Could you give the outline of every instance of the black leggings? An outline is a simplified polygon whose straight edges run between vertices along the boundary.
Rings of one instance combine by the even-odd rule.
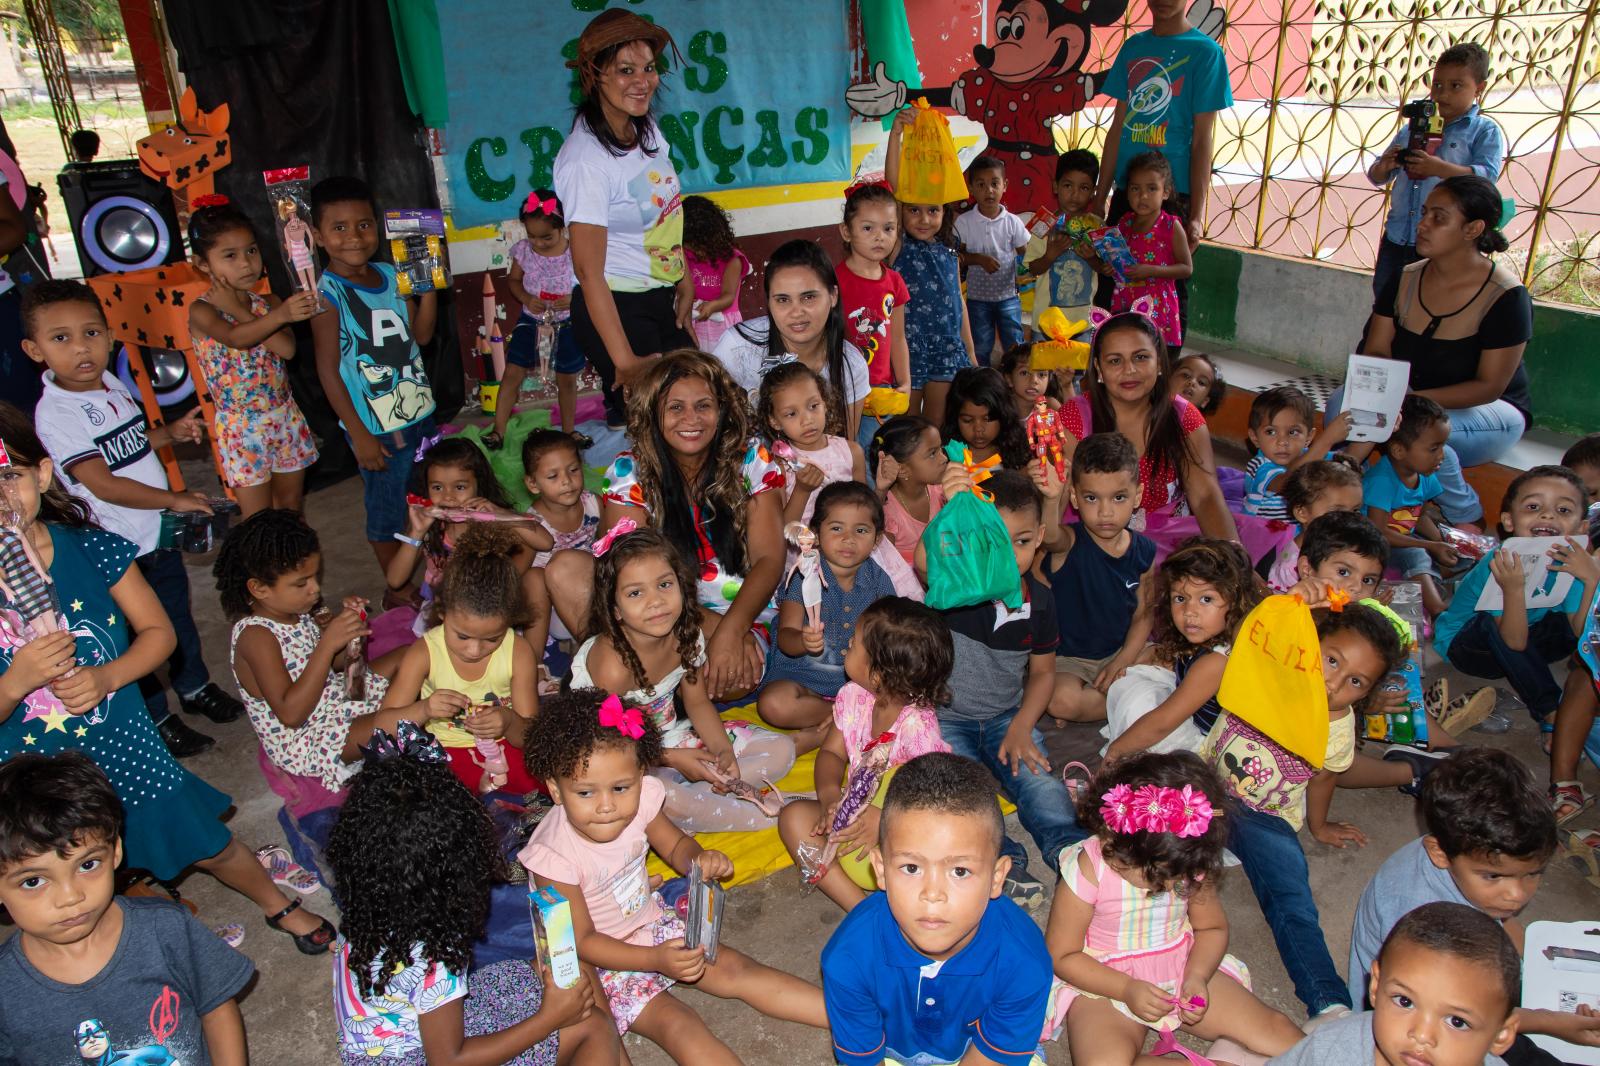
[[[611,292],[623,331],[636,356],[645,357],[696,344],[693,337],[677,325],[674,306],[674,287],[668,286],[640,292]],[[622,425],[626,419],[620,388],[616,384],[616,370],[610,354],[591,320],[581,286],[573,289],[570,307],[572,328],[580,349],[601,378],[607,419],[609,424]]]

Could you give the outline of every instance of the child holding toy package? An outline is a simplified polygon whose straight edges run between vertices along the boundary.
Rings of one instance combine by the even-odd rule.
[[[706,632],[721,619],[695,604],[693,572],[660,532],[622,521],[596,543],[593,588],[586,631],[592,635],[573,653],[570,686],[622,693],[661,733],[662,754],[651,774],[666,788],[663,809],[674,824],[688,832],[747,831],[772,827],[774,814],[729,792],[729,784],[741,780],[754,788],[783,777],[794,761],[795,743],[789,736],[758,727],[744,720],[721,720],[703,684]]]
[[[270,506],[298,510],[302,506],[305,470],[319,458],[310,430],[289,388],[284,363],[297,353],[292,323],[304,321],[321,310],[317,293],[303,290],[284,300],[255,292],[263,271],[259,243],[249,219],[220,195],[197,205],[189,221],[188,235],[196,268],[211,281],[211,288],[189,306],[189,329],[195,352],[215,407],[214,429],[223,480],[234,492],[243,518]]]
[[[724,853],[703,848],[671,823],[663,810],[665,795],[660,781],[646,772],[661,756],[661,734],[654,721],[616,696],[582,687],[547,700],[529,732],[526,754],[529,772],[546,782],[555,803],[518,856],[535,885],[556,890],[569,904],[579,960],[597,969],[601,988],[619,1033],[634,1031],[658,1044],[676,1062],[686,1064],[738,1062],[694,1010],[668,992],[674,983],[691,984],[719,998],[738,998],[767,1016],[825,1028],[827,1023],[821,990],[795,976],[771,969],[721,942],[714,963],[705,957],[705,947],[684,947],[685,923],[650,890],[646,862],[652,849],[681,874],[697,864],[704,877],[721,880],[734,876],[734,864]]]
[[[1060,308],[1069,322],[1089,322],[1095,287],[1095,270],[1084,253],[1087,233],[1103,225],[1103,221],[1091,212],[1101,164],[1093,152],[1079,148],[1063,153],[1057,158],[1054,185],[1059,211],[1055,223],[1043,241],[1036,257],[1028,261],[1028,272],[1041,279],[1035,287],[1031,321],[1037,338],[1040,317],[1051,306]]]
[[[723,334],[743,320],[738,300],[742,282],[752,271],[749,261],[736,245],[731,221],[725,211],[705,196],[693,195],[683,198],[685,260],[694,285],[693,327],[697,345],[702,351],[713,352]]]
[[[526,236],[510,248],[511,265],[508,280],[512,293],[522,308],[505,347],[505,372],[499,388],[493,429],[483,437],[488,447],[499,448],[527,371],[539,364],[539,336],[542,323],[554,327],[552,359],[557,391],[560,428],[565,433],[574,433],[577,380],[587,364],[570,323],[571,293],[576,283],[561,204],[551,190],[539,189],[528,196],[519,214]]]
[[[849,912],[879,885],[866,857],[880,839],[879,820],[883,793],[895,768],[921,754],[948,751],[933,707],[944,699],[953,664],[952,636],[940,615],[928,607],[900,597],[885,597],[861,612],[845,656],[844,669],[849,679],[833,700],[833,728],[828,731],[816,759],[815,779],[817,799],[791,801],[779,817],[779,831],[792,856],[803,846],[820,847],[829,842],[837,847],[836,857],[816,883],[825,895]],[[835,824],[847,788],[869,752],[887,744],[888,755],[870,755],[871,760],[884,760],[870,803],[863,796],[853,818],[842,826]]]
[[[1144,752],[1105,765],[1078,804],[1079,823],[1093,835],[1059,853],[1060,886],[1052,903],[1046,939],[1060,980],[1049,1023],[1065,1032],[1075,1061],[1095,1048],[1098,1062],[1137,1062],[1151,1029],[1159,1035],[1151,1054],[1158,1057],[1176,1050],[1174,1031],[1181,1030],[1207,1040],[1229,1039],[1262,1056],[1285,1052],[1304,1035],[1292,1021],[1251,994],[1246,966],[1228,953],[1228,923],[1217,889],[1227,832],[1221,816],[1227,800],[1220,780],[1194,754]]]

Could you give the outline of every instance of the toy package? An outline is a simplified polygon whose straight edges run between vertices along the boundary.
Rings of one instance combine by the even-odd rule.
[[[795,849],[795,861],[802,878],[802,894],[809,892],[826,874],[837,854],[838,844],[831,837],[853,823],[871,803],[883,776],[888,770],[895,736],[894,732],[885,732],[865,746],[855,765],[850,768],[845,787],[830,824],[830,839],[823,845],[819,846],[809,841],[803,842]]]
[[[295,292],[317,292],[319,274],[312,232],[309,198],[310,179],[308,166],[263,171],[263,177],[269,202],[272,207],[278,238]]]
[[[703,877],[698,860],[692,864],[688,877],[688,888],[684,901],[687,905],[684,946],[690,949],[703,946],[705,961],[709,964],[716,963],[726,890],[714,880]]]
[[[529,888],[530,911],[538,957],[558,987],[572,988],[582,976],[577,950],[570,905],[563,895],[551,886],[539,887]]]
[[[163,549],[175,549],[186,553],[201,554],[207,553],[226,536],[233,517],[241,513],[238,504],[225,497],[208,497],[207,501],[213,513],[162,511],[157,547]]]
[[[1476,561],[1493,552],[1499,547],[1499,541],[1491,535],[1471,532],[1438,522],[1438,528],[1444,543],[1454,547],[1462,559]]]
[[[1392,599],[1386,613],[1398,629],[1402,623],[1408,630],[1406,656],[1400,667],[1380,682],[1379,691],[1404,692],[1406,705],[1403,710],[1388,714],[1366,713],[1364,721],[1364,737],[1377,741],[1426,749],[1429,742],[1428,718],[1424,707],[1421,634],[1424,618],[1420,585],[1414,581],[1395,583]]]
[[[1125,272],[1137,263],[1123,235],[1114,227],[1108,227],[1092,231],[1088,235],[1094,251],[1105,264],[1110,267],[1119,284],[1126,284],[1129,280]]]
[[[402,297],[448,288],[450,277],[445,258],[443,211],[434,209],[387,210],[384,214],[385,237],[389,240],[391,253],[397,274],[397,290]]]

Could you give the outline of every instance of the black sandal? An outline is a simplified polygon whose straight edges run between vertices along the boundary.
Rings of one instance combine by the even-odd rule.
[[[481,439],[484,446],[489,449],[499,451],[503,446],[503,439],[500,433],[491,429],[482,434]]]
[[[323,954],[329,950],[337,935],[336,930],[326,919],[321,919],[319,927],[306,934],[294,934],[283,928],[281,924],[282,920],[302,906],[302,900],[296,899],[275,915],[265,917],[266,924],[274,930],[287,933],[293,940],[297,949],[303,954],[313,956]]]

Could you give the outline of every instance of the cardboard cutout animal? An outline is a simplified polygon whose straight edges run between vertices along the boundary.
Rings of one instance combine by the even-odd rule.
[[[206,113],[199,109],[194,89],[190,86],[181,97],[178,123],[137,142],[137,152],[142,172],[154,180],[160,181],[189,201],[214,192],[214,173],[230,162],[230,143],[227,133],[230,115],[226,102]]]

